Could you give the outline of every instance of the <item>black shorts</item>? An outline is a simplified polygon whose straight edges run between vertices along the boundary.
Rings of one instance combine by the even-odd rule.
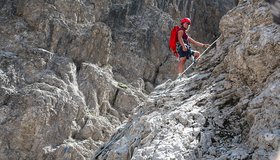
[[[183,51],[182,47],[179,47],[179,51],[178,52],[180,56],[180,59],[182,57],[186,57],[188,60],[193,54],[194,56],[194,52],[191,48],[190,46],[187,51]]]

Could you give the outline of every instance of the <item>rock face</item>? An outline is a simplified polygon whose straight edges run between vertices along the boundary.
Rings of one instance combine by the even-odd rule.
[[[279,121],[280,69],[279,26],[272,22],[268,4],[261,0],[247,1],[239,1],[237,7],[231,10],[220,20],[223,15],[236,4],[236,0],[228,1],[221,0],[205,1],[200,0],[176,1],[150,0],[105,0],[101,1],[87,0],[78,1],[46,0],[5,0],[0,2],[0,147],[0,159],[138,159],[275,159],[279,147]],[[169,78],[174,78],[177,63],[168,50],[167,43],[171,27],[184,16],[192,17],[193,23],[190,35],[197,40],[210,43],[221,33],[217,46],[207,53],[192,71],[187,73],[187,78],[164,82]]]
[[[0,68],[0,84],[1,88],[0,103],[0,122],[1,126],[0,147],[0,159],[58,159],[63,158],[84,159],[89,157],[104,141],[108,140],[117,127],[131,114],[133,109],[147,97],[142,91],[141,84],[138,88],[123,84],[113,79],[112,67],[108,64],[111,53],[111,47],[112,40],[110,27],[101,22],[97,22],[93,15],[102,10],[104,4],[89,4],[76,1],[72,2],[56,1],[3,1],[1,5]],[[90,10],[94,5],[96,10]]]
[[[237,7],[227,13],[220,22],[220,30],[222,34],[215,47],[200,61],[195,71],[189,73],[187,78],[178,79],[174,81],[169,81],[159,86],[149,95],[148,99],[135,116],[131,122],[119,129],[115,136],[97,152],[93,158],[100,159],[185,159],[193,160],[200,159],[206,160],[213,159],[253,159],[276,160],[280,145],[279,141],[280,135],[279,129],[280,109],[279,95],[280,87],[279,79],[280,69],[280,26],[273,23],[269,10],[269,5],[263,1],[240,1]]]
[[[1,52],[1,108],[0,112],[1,116],[1,158],[6,159],[30,159],[59,158],[65,156],[61,151],[65,151],[68,147],[75,158],[86,157],[90,150],[95,150],[99,146],[101,142],[107,140],[115,129],[128,115],[134,106],[136,106],[145,99],[145,95],[137,90],[129,87],[125,88],[119,86],[118,82],[114,81],[111,74],[104,69],[92,64],[82,63],[78,76],[75,64],[71,59],[65,57],[61,57],[42,49],[21,51],[17,54],[9,52]],[[80,153],[78,148],[83,148],[86,153]],[[131,108],[126,112],[121,112],[125,108]],[[123,102],[118,102],[119,98]]]
[[[181,0],[177,1],[155,0],[147,1],[139,0],[141,1],[121,2],[115,2],[110,9],[108,19],[104,21],[112,29],[113,45],[112,53],[113,57],[111,59],[110,64],[114,66],[113,71],[116,79],[125,82],[133,82],[137,77],[141,77],[145,83],[146,90],[151,91],[154,85],[160,84],[169,78],[173,78],[177,76],[177,63],[168,50],[168,40],[171,29],[174,25],[179,25],[180,18],[188,16],[192,18],[193,22],[193,28],[190,32],[191,35],[198,40],[209,43],[219,36],[218,26],[219,22],[222,15],[223,15],[236,4],[234,0],[227,1],[215,0],[210,2],[202,0],[194,1],[195,0],[185,1]]]
[[[145,83],[145,90],[152,91],[154,86],[160,84],[169,78],[173,78],[177,75],[175,61],[168,50],[168,41],[170,30],[182,17],[187,16],[192,17],[194,30],[190,31],[194,38],[209,43],[218,36],[218,24],[221,17],[231,8],[236,4],[234,0],[227,1],[219,0],[208,2],[202,0],[196,1],[192,0],[188,1],[165,1],[161,0],[143,1],[144,0],[137,1],[133,0],[127,1],[111,1],[107,0],[102,2],[88,1],[87,0],[66,2],[62,1],[54,1],[50,0],[46,1],[41,0],[39,1],[5,1],[1,2],[1,18],[3,31],[2,50],[15,51],[15,46],[20,49],[20,44],[35,46],[39,48],[43,48],[51,52],[73,59],[76,65],[78,66],[85,61],[102,66],[109,64],[113,67],[114,78],[124,83],[130,83],[135,84],[140,77]],[[10,28],[16,28],[15,32],[6,30]]]

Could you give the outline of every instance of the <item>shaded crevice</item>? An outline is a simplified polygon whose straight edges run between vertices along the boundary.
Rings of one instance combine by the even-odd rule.
[[[111,103],[114,108],[117,97],[119,93],[119,89],[117,89]]]
[[[153,77],[152,82],[153,85],[157,85],[156,82],[156,80],[159,74],[159,71],[160,67],[161,67],[167,62],[171,55],[172,56],[174,55],[168,54],[168,56],[166,56],[162,63],[159,63],[161,64],[157,67],[156,67],[154,79]],[[149,81],[145,79],[144,79],[145,82]]]
[[[203,127],[207,128],[210,124],[208,118],[206,118],[205,123],[204,122]]]
[[[3,8],[7,1],[8,0],[1,0],[0,3],[0,9],[2,9]]]
[[[230,98],[224,101],[224,104],[219,106],[219,109],[221,109],[228,106],[236,106],[238,103],[240,99],[241,98],[234,97],[230,97]]]
[[[82,66],[82,62],[75,59],[73,59],[73,61],[76,67],[76,72],[77,76],[80,71]]]
[[[47,43],[46,41],[48,50],[52,49],[51,48],[51,45],[53,36],[54,28],[54,24],[52,20],[49,22],[49,35],[47,37]]]
[[[2,103],[2,106],[6,106],[4,105],[8,106],[10,104],[8,104],[11,98],[11,95],[5,95],[5,98]],[[0,108],[1,108],[1,107],[0,106]]]
[[[12,1],[11,10],[12,15],[17,15],[17,5],[15,1]]]

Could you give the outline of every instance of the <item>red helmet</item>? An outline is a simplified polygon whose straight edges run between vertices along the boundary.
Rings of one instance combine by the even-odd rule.
[[[183,18],[181,21],[181,25],[182,25],[186,22],[190,24],[191,24],[191,20],[188,18]]]

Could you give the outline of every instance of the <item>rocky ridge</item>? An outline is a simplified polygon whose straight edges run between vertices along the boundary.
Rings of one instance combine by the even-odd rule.
[[[194,18],[199,14],[198,8],[200,3],[210,8],[209,14],[224,3],[223,1],[173,1],[99,1],[32,1],[6,1],[0,1],[1,14],[0,37],[0,77],[1,81],[0,112],[0,159],[132,159],[180,159],[216,159],[273,159],[279,146],[279,54],[279,26],[272,23],[268,5],[262,1],[240,1],[237,7],[224,16],[220,24],[221,37],[217,45],[201,62],[202,66],[198,67],[189,77],[172,82],[168,81],[153,90],[154,86],[163,82],[168,78],[173,77],[175,60],[167,50],[167,45],[157,40],[166,41],[170,27],[174,25],[173,18],[188,15]],[[194,35],[202,34],[212,40],[213,31],[218,36],[218,32],[213,30],[209,35],[195,30],[196,26],[205,26],[204,22],[194,21]],[[232,0],[225,10],[216,13],[210,24],[214,21],[216,26],[220,18],[234,3]],[[192,8],[191,12],[184,8]],[[104,144],[108,139],[112,140]],[[148,96],[150,91],[154,91]]]

